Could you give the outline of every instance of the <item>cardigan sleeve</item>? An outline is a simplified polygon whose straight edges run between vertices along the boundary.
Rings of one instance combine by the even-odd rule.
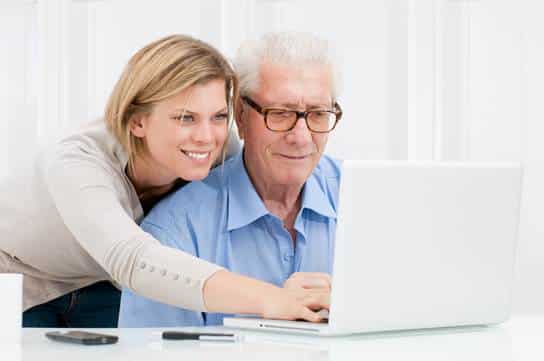
[[[205,281],[213,274],[222,268],[176,249],[164,246],[150,235],[142,230],[123,207],[122,201],[124,189],[120,186],[124,181],[118,171],[99,158],[86,154],[73,155],[79,151],[71,149],[71,154],[58,154],[44,164],[43,172],[47,188],[60,215],[66,226],[80,245],[110,276],[114,281],[140,295],[164,303],[197,311],[206,311],[202,292]]]

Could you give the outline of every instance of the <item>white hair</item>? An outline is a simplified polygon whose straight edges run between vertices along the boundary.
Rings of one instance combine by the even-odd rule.
[[[341,75],[339,70],[336,65],[331,50],[327,41],[319,38],[312,34],[301,32],[279,32],[264,34],[261,38],[246,41],[241,45],[233,62],[234,67],[239,79],[239,87],[242,97],[258,90],[260,77],[259,75],[260,67],[263,63],[282,64],[288,65],[321,64],[330,66],[332,77],[332,87],[331,91],[333,99],[336,99],[339,94],[339,88],[341,80]]]

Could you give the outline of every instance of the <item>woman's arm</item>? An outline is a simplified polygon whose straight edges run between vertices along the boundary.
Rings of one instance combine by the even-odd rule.
[[[320,317],[313,310],[328,309],[330,304],[330,291],[325,289],[280,288],[264,282],[229,272],[225,270],[220,270],[211,276],[204,285],[204,297],[207,311],[211,312],[234,313],[246,313],[257,314],[264,318],[283,319],[303,319],[314,322],[320,322]]]
[[[157,301],[188,309],[201,311],[205,310],[228,313],[255,313],[264,317],[317,320],[315,315],[308,308],[328,308],[328,296],[304,290],[297,291],[282,289],[272,285],[228,272],[220,267],[178,250],[164,246],[140,228],[122,206],[124,176],[90,155],[86,158],[79,156],[61,156],[46,164],[44,169],[47,187],[65,224],[82,247],[115,281],[139,294]]]

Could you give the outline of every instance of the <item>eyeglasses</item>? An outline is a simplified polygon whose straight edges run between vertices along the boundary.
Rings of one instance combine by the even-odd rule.
[[[264,117],[264,121],[267,129],[277,132],[284,132],[292,130],[295,126],[299,118],[304,118],[307,126],[310,131],[317,133],[327,133],[333,130],[340,119],[342,115],[342,111],[338,103],[334,104],[334,110],[322,109],[318,109],[306,111],[298,111],[289,109],[275,108],[263,108],[248,97],[242,97],[243,101]]]

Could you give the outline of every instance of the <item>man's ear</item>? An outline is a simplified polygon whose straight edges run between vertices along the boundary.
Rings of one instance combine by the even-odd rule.
[[[245,127],[245,122],[247,117],[247,113],[244,110],[243,104],[240,98],[239,100],[238,98],[237,103],[235,109],[235,119],[238,131],[239,138],[242,140],[244,139]]]
[[[140,138],[144,138],[146,133],[146,120],[144,115],[142,114],[136,114],[131,117],[129,121],[129,125],[131,133],[136,137]]]

